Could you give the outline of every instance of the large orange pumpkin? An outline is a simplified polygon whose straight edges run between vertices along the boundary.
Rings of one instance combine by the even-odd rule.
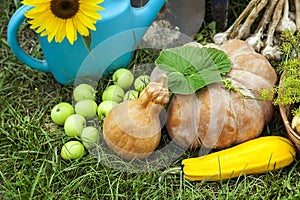
[[[203,145],[208,148],[225,148],[258,137],[262,132],[265,125],[271,120],[273,112],[273,106],[271,101],[263,100],[258,100],[261,89],[272,88],[278,79],[274,69],[266,58],[260,54],[255,52],[245,41],[239,40],[230,40],[220,46],[216,45],[209,45],[224,51],[228,56],[232,63],[232,70],[225,76],[232,80],[233,89],[229,90],[224,88],[223,83],[217,83],[211,84],[194,94],[188,95],[175,95],[169,105],[168,114],[166,125],[169,135],[173,139],[180,145],[185,147],[189,146],[196,147]]]

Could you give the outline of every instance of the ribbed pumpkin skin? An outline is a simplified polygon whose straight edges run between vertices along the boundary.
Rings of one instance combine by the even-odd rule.
[[[232,69],[226,76],[232,79],[232,85],[239,91],[230,90],[226,90],[221,83],[217,83],[211,84],[201,90],[197,95],[193,94],[189,95],[175,95],[169,105],[168,116],[166,124],[169,135],[180,145],[185,147],[190,146],[195,148],[203,145],[208,148],[224,148],[258,137],[261,133],[266,123],[271,120],[273,113],[273,106],[271,101],[265,101],[257,100],[262,89],[269,89],[273,87],[277,80],[276,72],[265,57],[257,53],[245,42],[241,40],[231,40],[219,46],[213,45],[209,46],[225,51],[232,62]]]

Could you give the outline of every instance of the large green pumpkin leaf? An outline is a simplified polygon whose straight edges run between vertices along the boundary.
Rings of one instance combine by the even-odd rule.
[[[174,93],[181,94],[189,94],[193,93],[197,90],[202,88],[212,83],[221,81],[222,77],[228,72],[230,71],[232,64],[226,53],[220,50],[213,48],[208,48],[204,47],[202,48],[190,46],[181,46],[179,47],[171,48],[162,50],[158,58],[156,59],[155,64],[162,70],[168,72],[168,86],[170,90]]]

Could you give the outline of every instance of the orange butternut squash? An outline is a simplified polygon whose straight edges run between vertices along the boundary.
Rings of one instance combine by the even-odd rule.
[[[131,160],[135,158],[139,159],[144,158],[151,154],[156,149],[160,142],[161,136],[161,128],[159,116],[160,112],[165,108],[162,106],[169,102],[169,92],[163,83],[150,82],[137,99],[133,100],[125,101],[115,106],[104,119],[103,128],[103,133],[104,139],[110,149],[122,158],[126,160]]]

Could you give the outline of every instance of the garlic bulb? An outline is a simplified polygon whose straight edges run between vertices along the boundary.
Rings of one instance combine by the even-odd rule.
[[[293,117],[291,126],[293,130],[294,129],[299,135],[300,133],[300,114],[295,114],[297,115],[293,115],[295,116]]]

